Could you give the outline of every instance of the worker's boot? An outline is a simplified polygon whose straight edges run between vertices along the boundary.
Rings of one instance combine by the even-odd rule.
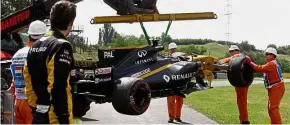
[[[179,118],[174,119],[178,122],[182,123],[183,121]]]
[[[250,122],[248,121],[245,121],[241,122],[241,124],[250,124]]]

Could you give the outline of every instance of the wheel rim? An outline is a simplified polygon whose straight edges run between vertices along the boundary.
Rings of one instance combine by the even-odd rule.
[[[147,105],[149,100],[150,100],[148,97],[148,93],[149,95],[148,91],[143,88],[139,88],[141,89],[137,89],[134,95],[135,100],[135,104],[139,107],[143,107]]]
[[[139,86],[134,91],[133,95],[135,108],[141,109],[142,111],[147,109],[148,105],[150,104],[151,98],[151,92],[148,85],[146,84],[138,84],[140,85],[136,85]]]

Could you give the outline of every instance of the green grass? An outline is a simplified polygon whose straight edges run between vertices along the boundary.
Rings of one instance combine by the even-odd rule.
[[[228,46],[219,44],[217,43],[210,43],[203,45],[199,45],[197,46],[202,46],[206,48],[207,48],[207,52],[203,54],[206,55],[210,55],[216,58],[223,58],[228,51]],[[281,59],[285,59],[289,61],[290,61],[290,56],[288,55],[280,55],[279,53],[278,58]],[[180,47],[184,47],[189,45],[180,45]]]
[[[186,100],[186,104],[190,106],[205,115],[221,124],[239,124],[238,111],[236,104],[236,95],[233,86],[228,86],[226,87],[217,87],[209,90],[196,92],[189,95]],[[256,85],[251,85],[249,89],[248,102],[249,119],[252,124],[269,124],[269,117],[267,111],[267,94],[266,90],[262,84],[254,84]],[[290,82],[286,84],[286,91],[284,95],[283,99],[280,105],[280,110],[282,115],[283,123],[287,123],[290,124]]]
[[[204,45],[199,45],[197,46],[202,46],[206,48],[207,50],[206,54],[205,52],[204,55],[210,55],[216,58],[223,58],[228,51],[228,47],[225,45],[221,45],[217,43],[209,43]],[[189,45],[180,45],[180,47],[184,47]]]
[[[285,59],[289,61],[290,61],[290,56],[288,55],[280,55],[279,53],[278,58],[279,59]]]
[[[225,45],[223,45],[215,43],[209,43],[204,45],[203,45],[206,49],[207,47],[207,53],[206,51],[205,55],[210,55],[216,58],[223,58],[228,51],[228,47]]]
[[[86,52],[82,53],[81,54],[79,53],[74,53],[74,58],[77,60],[87,60],[88,58],[92,58],[91,59],[96,61],[97,59],[98,61],[97,53],[96,52],[88,53],[90,52]]]
[[[81,48],[76,47],[76,53],[74,53],[74,58],[77,60],[86,60],[90,58],[91,59],[95,61],[99,60],[98,59],[98,55],[97,52],[86,52],[88,51],[83,52],[79,49]]]

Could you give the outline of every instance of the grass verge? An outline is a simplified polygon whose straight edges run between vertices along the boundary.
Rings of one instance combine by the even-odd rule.
[[[238,110],[236,104],[236,95],[233,86],[227,86],[225,87],[218,87],[209,90],[196,92],[189,95],[186,100],[185,103],[191,107],[205,115],[221,124],[239,124],[238,114]],[[263,85],[264,84],[256,84],[250,86],[248,96],[248,104],[249,118],[252,124],[269,124],[269,117],[267,111],[267,92]],[[282,115],[283,123],[290,124],[290,83],[286,83],[285,86],[286,90],[282,101],[280,105],[280,111]]]

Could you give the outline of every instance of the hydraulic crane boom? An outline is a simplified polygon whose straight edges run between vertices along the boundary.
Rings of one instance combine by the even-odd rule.
[[[92,24],[96,24],[113,23],[125,23],[144,22],[148,22],[167,21],[174,21],[189,20],[193,20],[212,19],[216,19],[217,17],[217,15],[212,12],[203,12],[199,13],[184,13],[166,14],[151,14],[137,15],[133,15],[115,16],[110,16],[94,17],[91,21],[90,23]]]

